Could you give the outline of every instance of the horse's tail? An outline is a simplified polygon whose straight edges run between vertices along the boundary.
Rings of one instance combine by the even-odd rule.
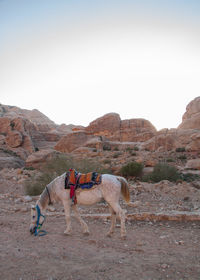
[[[118,176],[117,175],[117,179],[120,181],[121,185],[121,193],[125,201],[128,203],[130,202],[130,194],[127,180],[125,178]]]

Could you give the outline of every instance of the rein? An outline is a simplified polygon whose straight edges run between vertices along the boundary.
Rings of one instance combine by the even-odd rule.
[[[37,215],[37,219],[36,228],[34,234],[36,236],[43,236],[47,234],[48,233],[44,230],[40,230],[40,229],[42,226],[45,220],[45,217],[42,213],[41,215],[41,211],[38,205],[36,205]],[[43,219],[42,223],[40,223],[40,217],[43,217]]]

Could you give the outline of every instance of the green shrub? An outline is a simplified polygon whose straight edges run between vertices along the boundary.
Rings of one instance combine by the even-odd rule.
[[[174,162],[175,160],[171,158],[168,158],[167,157],[166,162]]]
[[[140,163],[134,161],[132,162],[125,164],[127,165],[122,166],[121,170],[120,171],[121,175],[127,177],[131,176],[136,177],[140,177],[142,174],[143,169],[143,165],[144,164]]]
[[[187,156],[185,155],[181,155],[177,158],[181,160],[186,160],[187,158]]]
[[[116,152],[113,156],[113,158],[118,158],[121,154],[119,151],[117,154]]]
[[[132,156],[136,156],[137,155],[135,151],[134,153],[132,150],[131,155]]]
[[[111,146],[108,144],[104,144],[103,146],[103,150],[106,151],[111,151]]]
[[[174,182],[175,182],[180,178],[180,174],[179,174],[177,169],[176,168],[165,163],[160,163],[154,166],[153,172],[145,176],[142,177],[143,181],[160,182],[158,181],[167,180]]]
[[[191,173],[182,173],[181,175],[181,179],[185,181],[190,182],[197,180],[200,180],[200,175]]]
[[[24,167],[24,170],[31,170],[31,171],[35,170],[35,168],[31,166],[29,167]]]
[[[102,162],[105,164],[111,164],[111,160],[110,159],[106,159]]]
[[[134,148],[134,151],[139,151],[139,149],[136,145]]]
[[[177,149],[176,147],[176,152],[185,152],[185,147],[178,147]]]
[[[62,155],[55,158],[50,161],[40,170],[42,174],[38,175],[34,175],[29,179],[26,181],[25,186],[25,190],[26,194],[31,195],[38,195],[42,192],[46,185],[50,183],[53,179],[67,171],[71,168],[74,168],[78,171],[82,173],[86,173],[94,171],[101,173],[111,173],[111,170],[107,169],[106,169],[97,161],[85,159],[81,160],[74,160],[73,158],[65,156],[66,155]]]

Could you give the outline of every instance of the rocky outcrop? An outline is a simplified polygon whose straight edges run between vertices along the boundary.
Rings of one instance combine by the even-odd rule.
[[[13,106],[0,105],[0,147],[6,149],[16,152],[24,161],[27,157],[27,156],[38,150],[50,148],[53,148],[60,139],[65,135],[72,132],[72,128],[73,129],[77,127],[73,125],[64,125],[59,126],[37,110],[26,110]]]
[[[42,155],[43,150],[54,150],[65,153],[73,153],[80,157],[104,157],[106,153],[115,158],[116,166],[121,165],[126,163],[127,159],[123,154],[127,152],[132,156],[135,156],[134,160],[142,161],[147,166],[153,167],[157,161],[152,152],[167,152],[174,151],[178,148],[184,148],[184,151],[191,152],[193,156],[196,156],[200,150],[200,97],[197,97],[188,104],[182,122],[178,128],[170,129],[164,129],[157,132],[155,128],[148,120],[136,118],[122,121],[118,113],[109,113],[93,121],[86,127],[63,124],[59,126],[57,125],[37,110],[26,110],[11,106],[0,105],[0,148],[6,149],[15,152],[22,160],[27,160],[27,164],[38,164],[39,160],[44,161],[45,155]],[[106,155],[106,163],[108,160],[109,155]],[[145,157],[145,153],[149,154],[148,158]],[[40,153],[35,153],[35,151],[40,151]]]
[[[182,122],[179,126],[178,128],[181,129],[196,129],[200,130],[200,97],[197,97],[188,104],[186,108],[186,111],[182,118]]]
[[[93,135],[103,136],[107,138],[107,139],[111,141],[130,142],[143,142],[149,139],[155,135],[156,131],[155,127],[148,121],[144,119],[139,119],[121,120],[120,115],[115,113],[111,113],[103,116],[90,123],[91,124],[87,127],[86,127],[85,131]]]
[[[0,149],[0,170],[4,168],[20,168],[24,166],[24,161],[15,154],[15,153],[8,150]]]
[[[28,156],[25,163],[26,167],[29,167],[38,168],[45,164],[48,160],[50,160],[57,155],[58,155],[58,151],[57,153],[56,151],[51,149],[46,149],[48,150],[43,150],[35,152]]]
[[[199,159],[194,159],[188,160],[186,165],[185,168],[187,169],[191,169],[200,170],[200,159],[198,158]]]
[[[88,134],[84,131],[77,131],[75,132],[74,132],[62,137],[59,142],[54,146],[55,150],[65,153],[69,153],[76,149],[80,147],[83,147],[87,142],[88,141],[94,137],[94,136]]]
[[[120,126],[121,120],[119,114],[114,113],[110,113],[105,115],[104,116],[97,119],[89,124],[89,126],[85,128],[86,133],[97,136],[104,136],[108,138],[108,139],[112,141],[112,140],[116,141],[120,140]]]
[[[9,149],[15,152],[24,159],[28,154],[33,152],[34,150],[34,145],[31,138],[31,131],[36,128],[34,128],[34,125],[27,120],[21,118],[11,119],[10,119],[6,117],[2,117],[1,119],[0,117],[0,133],[2,141],[1,142],[1,147],[8,149]],[[20,147],[21,148],[20,150],[16,149]],[[22,148],[24,151],[24,153],[22,153]]]
[[[148,121],[144,119],[131,119],[129,120],[122,120],[120,124],[120,141],[123,142],[144,142],[148,140],[153,137],[156,133],[156,130],[154,126]]]

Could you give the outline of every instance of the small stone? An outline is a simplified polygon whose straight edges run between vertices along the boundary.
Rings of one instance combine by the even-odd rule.
[[[21,208],[20,212],[25,213],[29,211],[28,207],[25,207]]]
[[[161,267],[163,269],[165,269],[169,267],[167,264],[162,264]]]
[[[183,245],[184,243],[184,241],[182,240],[178,240],[180,241],[176,241],[174,242],[178,245]]]
[[[50,206],[48,208],[49,213],[50,212],[55,212],[56,210],[54,207]]]
[[[31,202],[32,201],[32,197],[31,197],[28,195],[23,197],[24,202]]]
[[[17,203],[21,203],[22,201],[22,199],[21,198],[17,198],[17,200],[16,198],[14,202]]]

